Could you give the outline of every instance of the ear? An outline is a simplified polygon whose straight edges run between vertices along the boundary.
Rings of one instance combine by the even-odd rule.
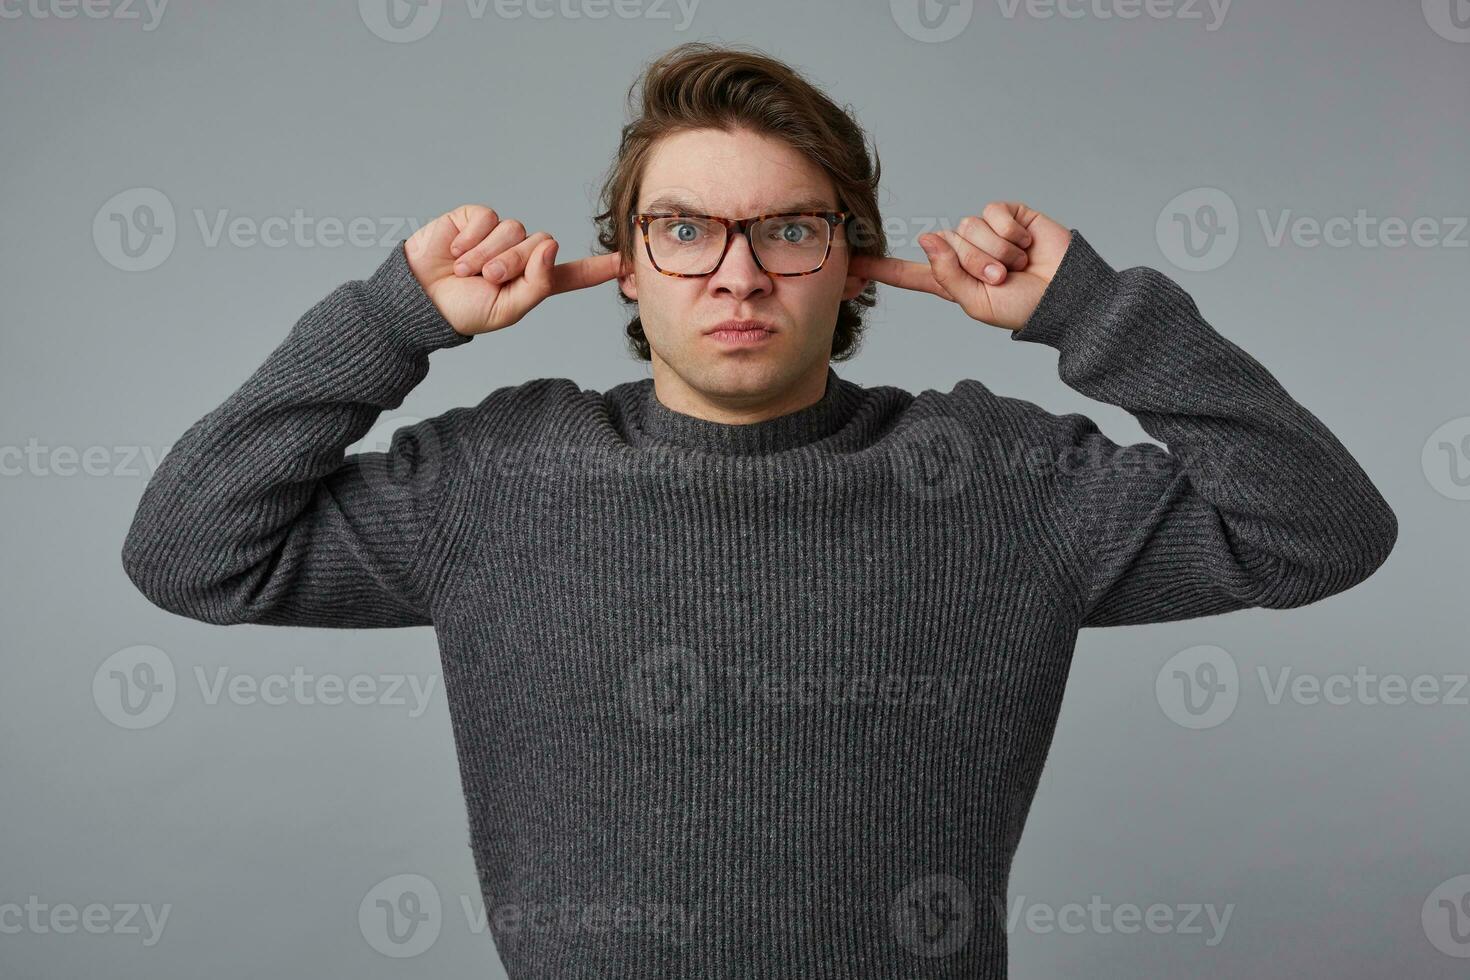
[[[636,301],[638,299],[636,275],[634,272],[626,272],[618,275],[617,280],[621,291],[628,299]]]
[[[845,277],[844,288],[842,294],[842,300],[851,300],[857,297],[867,286],[870,280],[866,278],[855,276],[850,274]]]

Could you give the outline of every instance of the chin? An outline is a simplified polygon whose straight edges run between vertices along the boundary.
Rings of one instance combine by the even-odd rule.
[[[758,357],[727,356],[714,358],[701,365],[699,375],[708,381],[710,388],[723,394],[751,393],[762,392],[781,387],[790,382],[794,376],[794,365],[767,352]]]
[[[701,349],[702,338],[696,339],[696,343],[673,352],[674,358],[662,358],[667,366],[691,388],[715,397],[766,396],[780,392],[799,382],[813,368],[809,360],[802,360],[800,350],[783,349],[794,339],[790,334],[779,336],[765,349],[758,351],[726,351]]]

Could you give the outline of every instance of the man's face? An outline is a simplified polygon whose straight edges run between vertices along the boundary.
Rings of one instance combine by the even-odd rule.
[[[786,277],[768,275],[756,263],[746,236],[732,234],[724,260],[713,274],[698,279],[667,276],[652,267],[639,230],[635,226],[634,271],[619,278],[623,293],[636,302],[651,351],[655,380],[687,387],[710,397],[767,398],[827,370],[839,302],[859,295],[867,280],[847,276],[848,250],[842,228],[833,228],[831,256],[816,274]],[[655,144],[644,172],[635,212],[685,210],[732,219],[789,211],[839,210],[832,184],[822,170],[782,141],[743,130],[732,132],[704,129],[669,135]],[[775,331],[757,342],[725,340],[706,331],[731,319],[766,321]],[[682,210],[653,205],[669,197],[685,203]]]

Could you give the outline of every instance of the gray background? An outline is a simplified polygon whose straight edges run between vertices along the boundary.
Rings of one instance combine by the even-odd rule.
[[[120,569],[121,539],[158,453],[248,376],[305,310],[339,282],[368,275],[386,255],[395,218],[425,221],[463,202],[485,202],[561,239],[563,261],[588,253],[596,184],[615,147],[627,87],[644,60],[686,39],[747,43],[792,62],[858,115],[879,146],[896,255],[922,260],[913,237],[1003,199],[1020,199],[1084,233],[1114,266],[1153,265],[1181,282],[1214,326],[1258,358],[1349,447],[1397,510],[1402,532],[1391,560],[1365,584],[1313,607],[1082,633],[1056,740],[1013,871],[1010,901],[1046,911],[1080,902],[1167,906],[1176,924],[1160,934],[1085,920],[1079,932],[1019,921],[1010,934],[1014,977],[1465,976],[1470,916],[1447,917],[1470,872],[1466,776],[1465,605],[1470,421],[1465,325],[1468,234],[1448,220],[1470,214],[1470,32],[1456,29],[1448,3],[1351,0],[1234,3],[1223,17],[1184,1],[1129,20],[1127,0],[1016,10],[995,1],[931,9],[956,36],[926,38],[909,2],[697,3],[690,21],[672,3],[560,0],[549,18],[444,0],[432,30],[410,43],[373,32],[372,3],[171,4],[156,22],[145,7],[94,7],[95,18],[52,0],[26,0],[0,18],[3,344],[0,426],[6,535],[4,681],[0,685],[0,903],[170,907],[161,939],[123,932],[57,934],[1,917],[0,975],[8,977],[503,976],[489,936],[461,908],[479,904],[433,632],[213,627],[160,612],[134,591]],[[863,354],[837,370],[860,383],[946,390],[965,377],[1058,411],[1083,411],[1119,442],[1148,439],[1127,412],[1082,398],[1057,380],[1055,353],[1019,343],[929,296],[883,288]],[[566,376],[598,390],[648,373],[625,353],[612,284],[552,299],[515,328],[433,357],[432,373],[393,417],[427,417],[531,377]],[[433,681],[428,707],[207,700],[195,671],[263,680],[300,666],[314,675]],[[444,900],[438,939],[411,959],[378,953],[358,924],[358,906],[379,882],[398,874],[424,875]],[[1172,721],[1155,684],[1170,657],[1204,643],[1225,649],[1239,669],[1238,705],[1224,721],[1198,731]],[[177,701],[163,720],[135,731],[114,724],[92,682],[110,656],[141,644],[164,650],[177,672]],[[1363,671],[1437,680],[1434,704],[1270,702],[1257,668],[1319,677]],[[1271,242],[1258,215],[1355,216],[1440,222],[1420,244]],[[218,213],[255,224],[295,213],[374,223],[368,245],[210,243]],[[130,272],[108,223],[138,202],[139,187],[159,191],[175,211],[173,249],[150,269]],[[1157,225],[1199,213],[1200,187],[1222,192],[1240,215],[1198,272]],[[1222,942],[1179,926],[1193,904],[1233,908]]]

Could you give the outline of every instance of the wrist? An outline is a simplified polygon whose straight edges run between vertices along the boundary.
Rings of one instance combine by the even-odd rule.
[[[381,319],[383,328],[412,350],[426,353],[433,350],[462,345],[472,340],[474,335],[462,334],[455,330],[430,298],[409,263],[404,240],[393,246],[391,253],[365,282],[370,300],[370,307]]]
[[[1069,245],[1037,305],[1021,328],[1013,332],[1010,339],[1059,347],[1070,326],[1080,318],[1088,316],[1090,311],[1116,289],[1119,283],[1119,272],[1097,253],[1079,231],[1072,229]]]

